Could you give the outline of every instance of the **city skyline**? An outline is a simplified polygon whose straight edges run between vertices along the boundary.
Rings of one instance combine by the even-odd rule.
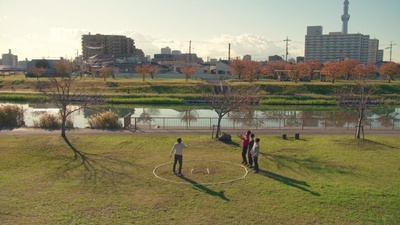
[[[190,40],[192,48],[190,52],[195,53],[205,61],[209,58],[228,59],[228,46],[231,42],[231,58],[242,57],[250,54],[253,60],[264,60],[273,55],[285,56],[286,36],[289,40],[288,59],[304,55],[304,44],[308,26],[323,26],[324,34],[342,31],[343,0],[288,0],[284,1],[256,0],[245,3],[239,0],[223,1],[213,1],[209,0],[197,1],[173,0],[169,1],[155,0],[150,2],[121,0],[114,1],[112,5],[104,1],[86,1],[82,2],[75,0],[57,2],[46,0],[17,0],[9,2],[0,2],[0,22],[2,30],[0,36],[0,50],[2,54],[7,53],[10,48],[13,54],[18,55],[19,60],[52,57],[72,58],[82,54],[81,43],[81,35],[91,33],[123,35],[134,39],[136,47],[143,50],[146,55],[160,54],[161,49],[168,46],[173,50],[179,50],[183,53],[188,53]],[[380,40],[380,49],[384,49],[384,60],[389,61],[390,53],[390,44],[397,44],[392,46],[392,61],[400,62],[400,31],[397,27],[400,16],[397,12],[400,8],[400,1],[394,0],[375,1],[371,0],[349,0],[349,11],[348,34],[360,33]]]

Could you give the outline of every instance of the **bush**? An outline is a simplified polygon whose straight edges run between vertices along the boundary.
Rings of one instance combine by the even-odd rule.
[[[16,105],[5,105],[0,107],[0,127],[19,127],[24,125],[24,112],[23,108]]]
[[[119,119],[118,113],[110,111],[106,111],[95,115],[90,116],[88,119],[88,121],[90,128],[99,129],[113,129],[122,128],[122,125]]]
[[[61,117],[58,115],[50,114],[46,113],[41,116],[40,116],[39,120],[35,120],[34,122],[34,126],[35,128],[50,129],[60,129],[61,127]],[[73,122],[71,118],[67,118],[66,124],[66,128],[73,128]]]

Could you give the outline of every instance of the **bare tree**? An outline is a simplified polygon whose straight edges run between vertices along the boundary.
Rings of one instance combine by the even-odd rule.
[[[242,108],[250,105],[254,103],[258,102],[258,96],[259,86],[254,85],[250,85],[232,86],[227,84],[223,84],[221,80],[219,83],[215,85],[210,88],[210,86],[203,86],[202,89],[203,95],[208,103],[217,114],[218,115],[217,130],[215,136],[217,139],[221,132],[221,122],[223,117],[228,113],[234,110],[238,110]]]
[[[32,67],[27,70],[31,72],[37,77],[37,80],[39,80],[39,76],[40,77],[46,72],[46,68],[40,67]]]
[[[83,81],[79,76],[71,76],[71,74],[74,69],[72,65],[69,61],[63,60],[55,64],[55,69],[56,73],[54,77],[48,77],[47,81],[40,80],[36,86],[39,90],[38,91],[44,95],[54,104],[59,108],[59,112],[61,117],[61,136],[65,138],[66,136],[66,122],[68,117],[73,113],[91,104],[98,103],[101,101],[101,96],[98,92],[93,94],[93,89],[91,90],[92,94],[87,96],[87,91],[89,87]],[[77,105],[75,107],[71,107],[72,102]],[[79,79],[79,82],[76,80]]]
[[[370,99],[373,93],[371,88],[366,79],[367,76],[358,76],[359,79],[355,79],[355,84],[350,84],[346,89],[339,93],[340,101],[341,105],[355,111],[357,113],[356,136],[359,139],[363,130],[363,120],[365,116],[365,112],[370,104]]]

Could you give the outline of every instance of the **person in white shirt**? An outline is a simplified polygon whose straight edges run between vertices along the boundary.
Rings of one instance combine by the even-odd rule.
[[[253,158],[254,166],[254,168],[255,172],[253,173],[259,173],[258,159],[260,146],[259,145],[260,140],[261,139],[257,138],[256,137],[255,142],[251,151],[250,152]]]
[[[183,153],[183,149],[188,147],[188,145],[182,144],[182,140],[181,138],[177,138],[177,144],[176,142],[173,146],[170,153],[170,158],[172,155],[172,153],[174,153],[174,157],[173,170],[174,174],[176,174],[176,165],[178,161],[179,163],[179,165],[178,176],[182,176],[182,167]]]

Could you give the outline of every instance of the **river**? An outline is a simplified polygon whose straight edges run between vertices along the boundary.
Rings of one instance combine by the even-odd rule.
[[[353,111],[335,107],[276,106],[257,106],[238,112],[231,112],[223,118],[222,125],[226,127],[241,127],[246,126],[261,127],[315,127],[317,128],[329,126],[338,127],[354,126],[357,119],[357,114]],[[217,113],[206,106],[176,105],[159,105],[155,106],[143,105],[99,105],[94,107],[82,109],[73,114],[73,119],[74,127],[80,128],[84,128],[89,126],[87,121],[88,117],[94,114],[110,110],[118,112],[120,122],[123,124],[125,115],[131,114],[132,119],[131,123],[139,126],[160,127],[201,127],[206,128],[211,126],[217,124]],[[366,111],[364,125],[377,128],[387,128],[400,129],[400,108],[390,107],[373,107]],[[57,114],[58,109],[50,104],[12,103],[8,103],[2,102],[0,105],[9,104],[18,105],[24,109],[24,118],[26,126],[33,126],[35,120],[37,120],[45,113]]]

